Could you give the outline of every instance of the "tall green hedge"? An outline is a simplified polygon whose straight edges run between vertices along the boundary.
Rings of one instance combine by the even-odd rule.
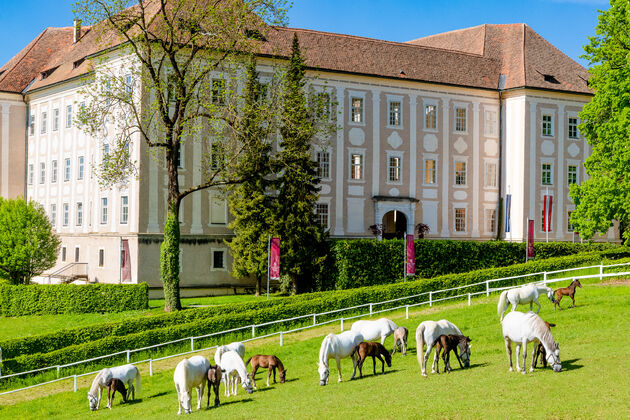
[[[439,240],[420,240],[415,242],[416,264],[416,276],[426,278],[453,273],[459,273],[488,268],[509,266],[524,261],[526,244],[494,241],[487,242]],[[343,240],[334,242],[333,249],[336,268],[334,289],[345,289],[391,283],[403,277],[403,267],[404,257],[402,240],[389,240],[379,241],[373,239]],[[587,252],[611,249],[617,245],[606,243],[580,244],[557,242],[535,244],[536,260]]]
[[[143,309],[148,308],[148,286],[143,283],[134,285],[104,284],[76,285],[12,285],[0,284],[0,315],[7,317],[31,315],[80,313],[115,312]]]
[[[587,253],[525,263],[501,268],[480,270],[461,274],[451,274],[433,278],[353,289],[309,294],[291,298],[275,300],[262,305],[241,306],[239,310],[223,308],[212,314],[206,308],[183,311],[179,313],[161,315],[159,323],[151,318],[141,318],[134,320],[133,330],[111,329],[114,324],[106,324],[98,327],[110,331],[111,335],[92,336],[89,330],[96,327],[76,329],[73,341],[69,335],[65,344],[50,335],[13,340],[12,347],[8,347],[9,342],[0,343],[7,358],[4,362],[3,372],[17,372],[76,361],[105,354],[152,345],[171,340],[196,335],[202,335],[223,330],[298,316],[344,308],[367,303],[383,301],[503,277],[508,277],[544,271],[551,271],[598,263],[603,259],[616,259],[630,256],[630,248],[619,248],[611,250]],[[418,298],[402,300],[376,309],[416,303]],[[505,286],[519,283],[523,281],[515,278],[492,286]],[[438,298],[457,295],[461,291],[453,291],[434,296]],[[484,291],[486,286],[480,285],[465,292]],[[288,326],[267,326],[267,331]],[[330,314],[327,319],[338,318],[340,314]],[[306,320],[291,323],[311,322]],[[320,321],[327,318],[321,316]]]

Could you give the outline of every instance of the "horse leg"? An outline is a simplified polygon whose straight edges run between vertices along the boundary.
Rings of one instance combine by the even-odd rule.
[[[436,372],[435,371],[435,368],[434,368],[439,361],[437,353],[437,351],[434,356],[434,358],[432,368],[432,373]]]
[[[269,380],[271,376],[273,368],[272,368],[270,364],[268,368],[268,373],[266,385],[267,387],[271,386],[269,384]],[[275,381],[274,382],[275,384]]]
[[[516,370],[518,373],[521,369],[520,368],[520,357],[521,343],[519,342],[517,342],[516,347]]]
[[[537,353],[538,347],[538,342],[536,341],[535,340],[533,348],[532,361],[530,369],[530,373],[534,371],[534,359]]]
[[[461,370],[462,369],[464,368],[462,364],[460,356],[458,352],[458,347],[456,346],[453,351],[460,365]],[[449,363],[449,369],[450,367],[450,361]]]
[[[200,410],[201,406],[202,399],[204,391],[205,384],[203,380],[200,385],[197,387],[197,391],[198,403],[197,410]]]
[[[252,372],[250,376],[252,380],[253,384],[253,388],[256,389],[257,389],[257,387],[255,381],[255,376],[259,366],[257,365],[259,364],[255,364],[253,368]]]
[[[215,407],[218,407],[220,404],[219,393],[220,381],[213,384],[213,389],[215,397]]]
[[[424,360],[425,372],[423,372],[423,376],[426,376],[426,366],[428,359],[429,356],[431,352],[432,348],[429,343],[428,345],[427,343],[427,349],[424,355]],[[422,351],[422,349],[417,349],[417,351]]]
[[[575,307],[575,303],[574,294],[575,293],[570,294],[570,296],[572,300],[573,304],[572,305],[573,309]]]
[[[562,299],[563,295],[560,295],[556,300],[557,305],[560,310],[562,310],[560,303],[561,299]]]
[[[338,382],[342,382],[342,376],[341,371],[340,360],[337,356],[336,361],[336,362],[338,370]],[[354,365],[354,361],[353,359],[353,363],[354,367],[353,370],[353,374],[351,378],[351,381],[354,377],[355,373],[356,365]]]
[[[507,337],[504,338],[505,342],[506,352],[508,357],[509,365],[509,371],[511,372],[513,371],[512,358],[511,340]]]
[[[541,305],[537,299],[536,302],[536,303],[538,307],[538,310],[536,311],[537,315],[541,309]],[[531,304],[530,305],[531,307]]]
[[[520,373],[525,374],[526,374],[526,365],[527,349],[527,345],[526,347],[527,341],[525,340],[523,340],[522,347],[522,372]]]
[[[375,356],[381,361],[382,365],[382,374],[384,374],[384,363],[385,363],[383,359],[382,359],[380,355]]]
[[[181,408],[182,410],[181,402],[179,386],[176,383],[176,388],[178,399],[178,415],[181,415]]]

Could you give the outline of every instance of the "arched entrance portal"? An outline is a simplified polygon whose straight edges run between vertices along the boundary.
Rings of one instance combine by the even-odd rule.
[[[407,229],[407,219],[404,213],[397,210],[393,210],[388,212],[384,215],[382,220],[383,230],[383,239],[402,239]]]

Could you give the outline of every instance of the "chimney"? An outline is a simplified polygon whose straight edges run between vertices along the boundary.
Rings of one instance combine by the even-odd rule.
[[[80,40],[81,36],[81,20],[77,19],[74,19],[73,22],[74,31],[73,32],[73,43],[77,43]]]

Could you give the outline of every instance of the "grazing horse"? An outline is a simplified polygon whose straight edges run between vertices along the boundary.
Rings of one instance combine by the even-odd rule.
[[[442,358],[445,366],[444,370],[449,373],[452,369],[450,365],[450,352],[453,351],[462,369],[463,369],[462,362],[457,350],[460,345],[471,347],[470,343],[471,339],[468,337],[461,335],[456,335],[451,334],[447,335],[440,335],[433,344],[435,347],[436,354],[438,357],[436,367],[436,373],[439,374],[439,354],[443,349]]]
[[[561,310],[560,302],[563,296],[568,295],[572,299],[573,303],[572,307],[575,307],[575,301],[574,297],[576,288],[576,286],[582,288],[581,282],[577,279],[574,279],[569,287],[557,289],[554,293],[556,299],[554,303],[554,309],[556,308],[556,304]]]
[[[514,311],[518,304],[530,303],[530,312],[533,308],[533,302],[535,302],[538,306],[537,314],[541,308],[538,298],[541,294],[546,294],[549,300],[553,303],[555,302],[552,288],[540,285],[526,285],[521,287],[503,291],[500,296],[498,304],[498,312],[501,322],[509,304],[512,304],[512,311]]]
[[[403,355],[407,355],[406,354],[408,335],[408,329],[405,327],[398,327],[394,333],[394,347],[391,354],[393,355],[396,351],[399,346],[401,351]]]
[[[547,367],[546,352],[542,343],[538,343],[538,345],[535,351],[534,356],[534,360],[533,364],[535,368],[537,365],[539,356],[541,357],[542,363],[544,367]],[[544,321],[544,322],[549,329],[555,326],[555,324],[550,323],[546,321]]]
[[[426,377],[426,363],[436,340],[440,335],[449,334],[463,335],[460,329],[454,324],[446,320],[438,321],[425,321],[419,324],[416,330],[417,358],[421,368],[421,374]],[[461,358],[465,367],[469,367],[470,363],[470,346],[460,342],[459,349]],[[435,367],[438,355],[436,351],[434,358],[432,369],[432,373],[435,373]],[[423,353],[425,342],[427,345],[427,351]]]
[[[240,358],[244,358],[245,354],[245,348],[243,342],[233,342],[226,345],[219,346],[216,350],[214,356],[215,362],[217,365],[221,365],[220,361],[222,354],[228,351],[234,351],[239,354]]]
[[[89,406],[92,411],[98,410],[101,400],[102,392],[107,386],[107,382],[112,378],[117,378],[127,385],[127,398],[128,400],[131,394],[131,399],[135,399],[135,388],[133,384],[134,379],[139,393],[141,390],[141,379],[139,371],[135,366],[130,364],[111,368],[104,368],[97,374],[91,385],[88,397]]]
[[[352,351],[354,347],[364,340],[361,334],[351,331],[347,331],[339,334],[330,334],[325,337],[320,348],[319,356],[318,371],[320,375],[320,385],[324,386],[327,385],[329,377],[329,367],[328,363],[329,359],[335,358],[338,370],[338,382],[342,382],[340,359],[348,357]],[[351,379],[353,379],[356,373],[357,361],[356,357],[352,357],[353,365],[353,373]]]
[[[221,355],[221,367],[225,374],[221,376],[225,386],[225,393],[228,398],[231,394],[235,396],[237,395],[237,378],[240,378],[241,385],[249,395],[253,392],[251,382],[248,376],[248,373],[244,362],[240,355],[235,351],[227,351]]]
[[[269,387],[269,380],[273,371],[273,382],[276,383],[276,368],[278,369],[280,382],[284,384],[286,377],[286,370],[280,359],[273,355],[255,355],[246,361],[245,364],[251,364],[252,368],[252,372],[250,376],[252,380],[254,389],[257,389],[255,381],[255,375],[259,367],[268,368],[267,387]]]
[[[380,339],[383,345],[388,336],[394,333],[394,331],[398,328],[395,323],[388,319],[384,318],[381,318],[373,321],[362,320],[354,322],[351,328],[351,331],[363,335],[364,340],[369,341]]]
[[[371,356],[373,360],[373,374],[376,375],[375,364],[375,358],[378,358],[382,364],[382,373],[384,373],[384,366],[386,360],[388,367],[391,367],[391,355],[383,345],[379,343],[369,342],[362,342],[354,347],[350,355],[353,358],[357,353],[358,357],[358,366],[360,374],[360,378],[362,378],[362,367],[365,360],[368,356]],[[381,355],[385,357],[385,361],[381,358]]]
[[[209,408],[210,393],[211,386],[214,392],[215,398],[215,402],[214,406],[217,407],[220,405],[219,394],[219,388],[221,383],[222,375],[222,371],[221,366],[218,365],[214,366],[210,366],[207,375],[207,394],[208,392],[207,408]]]
[[[512,342],[516,342],[516,371],[521,370],[519,366],[519,352],[521,345],[523,352],[523,359],[522,374],[526,373],[525,365],[526,361],[527,344],[534,341],[537,345],[539,341],[544,346],[546,353],[546,359],[551,365],[555,373],[562,369],[560,358],[559,345],[555,342],[550,330],[542,319],[536,314],[530,311],[526,313],[516,312],[511,312],[506,315],[502,322],[502,327],[505,344],[509,362],[509,371],[513,372],[512,361],[512,353],[511,346]],[[532,357],[531,373],[534,369],[534,357]]]
[[[114,397],[116,392],[119,392],[121,395],[124,403],[128,402],[127,401],[127,391],[124,384],[120,379],[116,378],[110,378],[106,384],[108,391],[108,399],[107,408],[111,409],[112,407]]]
[[[176,366],[173,377],[178,397],[178,415],[181,414],[182,406],[186,414],[192,413],[191,398],[192,400],[192,388],[197,388],[198,403],[197,410],[201,409],[201,404],[208,371],[210,367],[209,360],[202,356],[194,356],[190,358],[181,360]]]

